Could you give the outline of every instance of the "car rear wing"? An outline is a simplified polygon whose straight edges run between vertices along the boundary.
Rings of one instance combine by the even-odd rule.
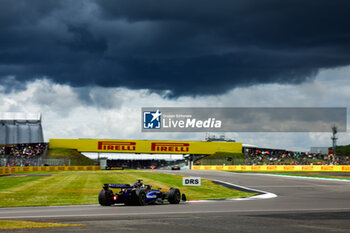
[[[121,189],[128,188],[132,187],[128,184],[104,184],[104,187],[102,188],[106,189],[111,188],[116,189]]]

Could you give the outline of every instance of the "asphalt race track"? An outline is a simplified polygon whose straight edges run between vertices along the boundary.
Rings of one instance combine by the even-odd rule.
[[[288,177],[270,176],[255,174],[247,174],[213,171],[162,171],[166,172],[219,180],[246,187],[276,194],[276,198],[262,199],[253,199],[229,201],[190,203],[182,203],[178,205],[147,206],[141,207],[117,206],[107,207],[93,206],[38,207],[12,208],[0,208],[0,219],[8,219],[44,221],[66,223],[84,223],[84,227],[76,227],[37,229],[8,230],[8,232],[134,232],[198,232],[202,233],[209,232],[257,232],[261,233],[270,232],[350,232],[350,182],[327,180],[304,179]]]

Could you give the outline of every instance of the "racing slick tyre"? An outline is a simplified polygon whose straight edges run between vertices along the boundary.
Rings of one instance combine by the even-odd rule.
[[[179,204],[181,197],[181,195],[179,189],[175,188],[171,188],[168,195],[168,200],[170,204]]]
[[[146,193],[142,190],[135,190],[133,191],[132,191],[130,199],[125,202],[125,205],[129,205],[141,206],[145,205],[146,201]]]
[[[112,206],[110,205],[114,204],[113,196],[114,196],[113,192],[111,190],[107,190],[107,191],[103,189],[100,192],[98,197],[99,203],[102,206]]]
[[[132,197],[134,205],[141,206],[145,205],[146,201],[146,193],[142,190],[135,190],[137,191],[133,192]]]

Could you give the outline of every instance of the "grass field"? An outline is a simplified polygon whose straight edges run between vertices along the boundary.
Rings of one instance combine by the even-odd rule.
[[[85,156],[76,150],[72,149],[64,148],[55,148],[53,149],[49,149],[47,154],[46,157],[48,159],[62,159],[66,160],[65,163],[68,163],[68,160],[70,160],[70,165],[74,166],[77,165],[94,165],[95,163],[93,160]]]
[[[0,229],[19,229],[36,228],[40,228],[59,227],[69,227],[84,226],[84,224],[65,224],[59,223],[39,222],[27,221],[7,220],[0,220]]]
[[[143,179],[144,183],[153,185],[154,188],[161,188],[166,190],[172,187],[177,187],[186,195],[188,199],[201,199],[232,198],[247,197],[254,194],[247,193],[226,188],[222,186],[214,184],[209,180],[202,179],[202,186],[182,186],[182,177],[177,175],[163,174],[152,172],[138,171],[134,171],[97,171],[85,172],[63,172],[55,174],[49,173],[36,173],[13,175],[15,176],[0,177],[0,207],[38,206],[70,205],[87,204],[98,204],[98,194],[104,183],[132,183],[139,179]]]

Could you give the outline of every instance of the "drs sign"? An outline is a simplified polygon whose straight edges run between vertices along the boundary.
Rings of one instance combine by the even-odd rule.
[[[186,186],[201,186],[201,178],[199,177],[183,177],[183,185]]]

